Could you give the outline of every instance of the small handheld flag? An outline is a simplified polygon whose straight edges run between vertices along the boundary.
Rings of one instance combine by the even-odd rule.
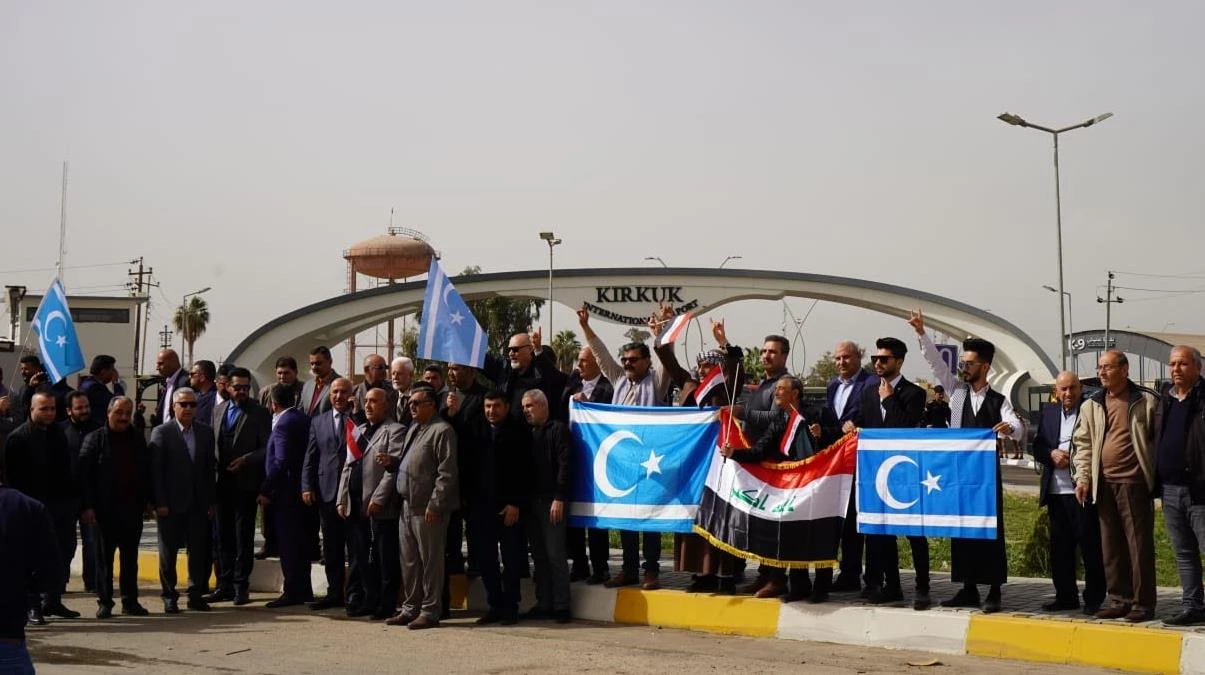
[[[688,326],[689,322],[694,315],[690,311],[676,316],[670,321],[667,326],[657,338],[656,343],[657,346],[673,343],[676,339],[684,333]]]
[[[705,401],[708,395],[715,387],[725,385],[725,379],[721,366],[715,366],[706,377],[702,378],[694,392],[695,399],[699,406],[703,407]]]
[[[44,366],[53,383],[57,383],[70,375],[83,369],[85,364],[76,329],[73,322],[61,282],[56,278],[48,289],[35,314],[32,324],[33,331],[37,334],[40,354]]]
[[[473,366],[479,368],[483,367],[488,340],[486,334],[437,261],[433,257],[429,270],[423,306],[417,354],[419,358]]]
[[[349,417],[345,422],[345,438],[347,450],[346,462],[351,463],[359,460],[363,457],[365,450],[363,446],[363,438],[361,432]]]

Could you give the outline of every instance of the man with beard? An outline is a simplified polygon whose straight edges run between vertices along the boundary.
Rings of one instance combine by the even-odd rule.
[[[297,362],[292,356],[283,356],[278,358],[275,364],[276,383],[262,386],[259,396],[259,403],[264,409],[272,410],[272,390],[277,385],[284,385],[294,395],[294,403],[292,407],[298,407],[301,401],[303,384],[297,377]],[[261,530],[264,540],[262,549],[256,552],[256,559],[264,559],[277,556],[279,552],[276,530],[275,506],[270,502],[261,503]],[[304,518],[304,529],[310,541],[313,557],[319,557],[318,546],[318,516],[309,509],[304,509],[299,517]]]
[[[938,382],[951,394],[951,428],[991,428],[999,438],[1024,439],[1025,430],[1007,398],[990,387],[987,378],[995,352],[995,346],[986,340],[970,338],[963,342],[957,378],[942,359],[931,338],[924,330],[923,312],[912,312],[909,322],[916,333],[925,358]],[[941,604],[945,607],[980,607],[980,596],[977,585],[989,585],[989,592],[982,605],[984,613],[1000,612],[1001,606],[1001,586],[1007,582],[1007,558],[1004,539],[1003,494],[1001,475],[997,470],[995,486],[998,518],[996,538],[991,540],[958,538],[951,539],[951,580],[964,585],[953,597]]]
[[[410,390],[413,385],[413,378],[415,367],[413,361],[407,357],[397,357],[391,362],[389,372],[390,384],[387,401],[389,408],[389,418],[400,423],[405,426],[409,424],[411,419],[408,403]]]
[[[511,337],[507,349],[507,357],[504,363],[488,354],[485,363],[485,371],[488,378],[496,383],[498,389],[509,395],[511,414],[518,422],[523,422],[522,407],[522,394],[531,389],[541,389],[549,401],[559,401],[566,383],[566,376],[556,366],[555,353],[541,344],[541,329],[537,328],[530,334],[518,333]],[[554,413],[559,416],[562,412],[558,410]]]
[[[113,600],[113,560],[116,552],[120,551],[120,590],[123,615],[144,616],[149,613],[138,601],[138,550],[143,528],[143,515],[151,498],[149,453],[144,438],[131,424],[134,402],[123,395],[112,398],[109,406],[106,425],[86,437],[80,456],[82,499],[81,523],[96,530],[97,570],[96,588],[98,597],[97,619],[106,619],[112,616]]]
[[[110,400],[115,396],[125,395],[125,391],[119,381],[119,373],[116,367],[116,359],[110,355],[97,355],[92,361],[90,366],[89,375],[81,379],[79,390],[87,395],[90,407],[96,416],[104,415],[107,410]]]
[[[172,349],[163,349],[158,353],[156,361],[156,369],[163,381],[160,386],[156,409],[151,420],[152,427],[160,425],[171,419],[174,412],[172,394],[175,389],[188,386],[188,374],[182,367],[178,354]]]
[[[195,418],[198,422],[212,427],[213,416],[218,397],[215,382],[217,375],[217,369],[214,363],[208,360],[197,360],[191,367],[189,371],[189,385],[197,395],[198,403]]]
[[[879,380],[877,387],[867,387],[862,392],[859,412],[854,422],[859,428],[914,428],[922,425],[925,397],[923,389],[904,378],[900,372],[908,349],[901,340],[887,336],[876,341],[877,352],[871,358],[875,373]],[[867,539],[868,561],[866,573],[867,599],[872,604],[881,604],[903,600],[899,566],[898,541],[896,535],[869,535]],[[911,548],[916,575],[916,586],[913,606],[914,610],[926,610],[931,606],[929,552],[928,539],[923,536],[908,536],[907,540]]]
[[[233,600],[236,605],[248,604],[249,581],[254,562],[254,538],[258,494],[263,481],[266,449],[271,427],[270,413],[250,398],[251,383],[249,370],[239,367],[231,370],[229,388],[232,398],[215,409],[215,421],[219,426],[213,429],[216,440],[217,470],[217,516],[219,531],[220,576],[217,589],[206,598],[208,602]]]
[[[59,423],[67,440],[71,467],[71,475],[77,479],[80,475],[79,459],[84,438],[102,426],[93,420],[90,397],[82,391],[77,390],[68,395],[68,420]],[[75,521],[79,520],[82,560],[82,575],[86,592],[95,591],[96,566],[95,566],[96,552],[92,526],[75,517],[69,530],[72,541],[69,558],[66,562],[67,576],[64,577],[64,593],[69,579],[70,564],[76,550],[75,539]],[[72,512],[79,513],[79,508],[72,508]],[[104,408],[99,408],[97,412],[107,409],[107,402]]]
[[[68,569],[62,563],[70,560],[75,544],[74,525],[78,510],[77,486],[71,471],[70,452],[65,434],[55,423],[55,398],[51,393],[38,393],[33,394],[30,403],[30,419],[12,432],[7,439],[4,450],[5,479],[7,484],[43,504],[52,519],[60,564],[55,578],[45,580],[45,593],[29,596],[29,622],[34,625],[45,625],[44,614],[65,618],[78,618],[81,614],[64,606],[60,600]]]
[[[302,389],[300,405],[310,417],[330,411],[329,388],[332,381],[340,376],[333,368],[330,349],[321,345],[312,349],[309,355],[308,362],[313,379],[305,382]]]
[[[280,356],[275,363],[275,373],[276,383],[264,385],[259,392],[259,404],[266,409],[270,409],[272,405],[272,388],[278,384],[286,386],[293,393],[295,400],[294,407],[299,407],[302,399],[303,382],[298,377],[298,366],[296,360],[291,356]]]
[[[612,404],[647,407],[664,405],[671,381],[665,369],[652,369],[650,348],[640,343],[629,343],[622,347],[621,365],[615,361],[607,347],[594,331],[589,322],[589,309],[583,305],[577,312],[580,327],[604,374],[615,384]],[[646,591],[660,588],[659,578],[661,549],[660,532],[639,532],[623,530],[620,534],[623,551],[622,572],[605,583],[613,588],[640,583]],[[642,550],[644,558],[642,579],[637,577]]]

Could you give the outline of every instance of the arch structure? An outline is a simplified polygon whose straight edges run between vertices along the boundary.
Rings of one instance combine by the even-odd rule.
[[[792,272],[704,268],[594,268],[555,270],[553,300],[577,309],[584,304],[597,319],[641,327],[657,302],[668,302],[679,312],[704,313],[731,302],[752,299],[777,300],[787,297],[811,298],[870,310],[906,319],[911,309],[922,308],[929,328],[953,336],[973,335],[992,341],[997,348],[991,384],[1019,405],[1025,403],[1028,385],[1050,385],[1058,371],[1048,355],[1024,331],[1000,317],[958,301],[909,288],[851,278]],[[317,344],[333,345],[382,322],[420,310],[426,285],[424,280],[341,295],[294,310],[266,323],[241,342],[226,359],[252,369],[262,381],[271,381],[277,356],[306,354]],[[452,278],[457,291],[468,301],[492,296],[548,298],[548,273],[547,269],[472,275]]]

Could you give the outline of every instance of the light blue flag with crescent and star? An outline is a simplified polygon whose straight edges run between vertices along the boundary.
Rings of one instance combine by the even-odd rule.
[[[857,474],[857,528],[860,533],[872,534],[993,539],[997,534],[996,474],[998,470],[995,433],[989,429],[945,429],[912,428],[908,429],[865,429],[859,431]]]
[[[569,509],[569,526],[660,532],[691,532],[711,460],[715,454],[719,433],[718,408],[637,407],[602,404],[575,401],[571,404],[570,417],[575,443],[573,487]]]
[[[486,334],[435,258],[433,258],[430,265],[422,312],[417,356],[422,359],[448,362],[481,368],[484,364],[488,340]]]
[[[43,365],[53,384],[85,368],[85,361],[61,281],[56,278],[47,291],[37,309],[31,326],[33,331],[37,335],[40,354]]]

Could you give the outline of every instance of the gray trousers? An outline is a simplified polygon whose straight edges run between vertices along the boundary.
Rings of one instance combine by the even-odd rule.
[[[551,524],[549,511],[553,500],[551,496],[535,496],[532,501],[532,512],[527,526],[534,560],[534,580],[536,588],[537,608],[544,610],[570,610],[570,599],[569,569],[566,546],[568,503],[565,509],[565,517],[557,524]]]
[[[1205,612],[1205,591],[1203,591],[1201,554],[1205,552],[1205,505],[1192,505],[1188,487],[1164,484],[1162,488],[1162,504],[1165,522],[1176,560],[1182,589],[1182,606],[1186,611]]]
[[[408,501],[404,501],[398,527],[401,541],[402,574],[405,598],[400,612],[409,616],[421,615],[431,620],[438,620],[442,612],[441,601],[445,571],[444,557],[447,532],[447,514],[441,516],[441,520],[433,525],[426,524],[424,511],[412,512]]]

